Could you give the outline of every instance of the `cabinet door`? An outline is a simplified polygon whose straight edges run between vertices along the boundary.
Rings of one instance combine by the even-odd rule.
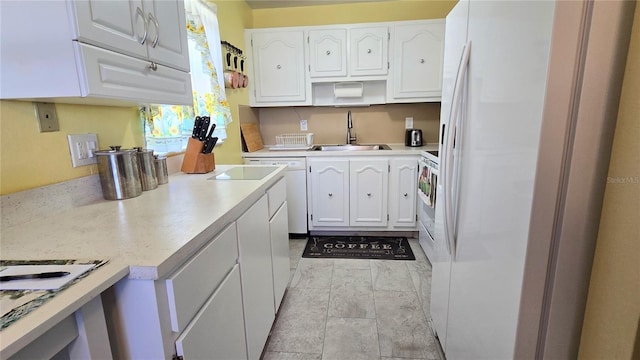
[[[289,281],[290,275],[289,247],[288,212],[287,203],[285,201],[270,221],[271,250],[273,271],[274,305],[275,312],[277,313]]]
[[[242,306],[242,298],[238,265],[235,265],[233,269],[197,314],[185,330],[176,341],[176,352],[178,356],[182,356],[184,360],[195,359],[218,359],[222,360],[233,359],[247,359]]]
[[[395,25],[393,30],[392,97],[396,99],[434,98],[439,99],[441,95],[443,59],[444,31],[444,20],[431,20],[421,24]]]
[[[85,64],[79,73],[82,96],[88,96],[109,99],[119,99],[152,103],[193,105],[190,74],[186,72],[159,65],[156,71],[150,70],[148,61],[138,59],[111,51],[98,48],[90,45],[74,42],[73,46],[80,63]]]
[[[386,75],[388,71],[388,26],[380,26],[378,27],[372,27],[354,28],[350,30],[350,71],[350,76]]]
[[[387,214],[387,198],[388,176],[389,172],[387,159],[359,159],[350,161],[350,226],[386,226],[388,221]]]
[[[267,32],[257,32],[252,34],[252,41],[254,76],[254,80],[255,102],[275,102],[302,101],[306,100],[305,81],[304,40],[303,30],[297,31]]]
[[[310,77],[324,77],[347,76],[347,29],[331,29],[329,30],[310,30],[308,34],[309,41],[310,61]]]
[[[391,225],[395,227],[415,227],[416,221],[417,172],[418,170],[416,158],[401,158],[390,160],[391,171],[390,175],[389,194],[389,212]]]
[[[275,318],[274,301],[274,295],[271,253],[271,244],[269,236],[269,226],[267,196],[265,195],[248,210],[237,220],[239,255],[246,333],[247,346],[249,359],[259,359],[266,342],[271,326]]]
[[[144,0],[144,12],[147,20],[148,32],[147,42],[149,58],[150,60],[167,66],[186,71],[190,71],[188,52],[186,21],[184,4],[182,1],[150,0]]]
[[[343,159],[328,159],[326,160],[310,159],[311,173],[311,195],[310,197],[312,205],[312,226],[349,226],[349,160]]]
[[[87,0],[70,2],[75,20],[75,31],[74,38],[82,42],[95,45],[143,59],[147,59],[147,49],[148,33],[145,38],[145,25],[146,17],[143,7],[142,0],[110,1],[97,0]]]

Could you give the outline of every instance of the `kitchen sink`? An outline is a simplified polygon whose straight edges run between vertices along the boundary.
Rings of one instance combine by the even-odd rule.
[[[365,144],[340,144],[338,145],[316,145],[311,148],[310,151],[354,151],[377,150],[391,150],[389,146],[385,144],[363,145]]]

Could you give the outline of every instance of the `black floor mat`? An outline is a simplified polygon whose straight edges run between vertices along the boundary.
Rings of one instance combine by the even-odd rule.
[[[407,240],[405,237],[382,237],[360,236],[311,236],[307,243],[302,256],[308,258],[330,258],[353,259],[370,259],[393,260],[415,260],[415,257]]]

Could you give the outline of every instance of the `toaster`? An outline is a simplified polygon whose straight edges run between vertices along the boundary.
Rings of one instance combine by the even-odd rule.
[[[423,146],[422,133],[423,132],[419,129],[406,129],[405,138],[405,146],[416,147],[418,147]]]

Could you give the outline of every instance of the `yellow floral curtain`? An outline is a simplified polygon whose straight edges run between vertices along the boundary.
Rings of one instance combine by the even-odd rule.
[[[193,94],[193,106],[170,105],[156,104],[143,107],[140,112],[141,117],[145,125],[145,135],[147,139],[147,147],[152,148],[158,152],[180,151],[184,149],[188,138],[192,132],[195,116],[209,116],[217,126],[214,134],[223,142],[226,137],[225,125],[232,121],[231,114],[224,90],[224,85],[219,84],[219,77],[216,67],[221,67],[222,57],[217,22],[215,13],[207,14],[207,19],[210,23],[207,27],[202,21],[203,17],[197,12],[187,8],[187,27]],[[213,39],[215,47],[211,50],[208,39]],[[207,7],[199,6],[199,12],[211,10]],[[205,29],[210,30],[216,34],[208,34]],[[217,59],[218,66],[214,65],[214,59]],[[211,24],[211,15],[215,23]]]

